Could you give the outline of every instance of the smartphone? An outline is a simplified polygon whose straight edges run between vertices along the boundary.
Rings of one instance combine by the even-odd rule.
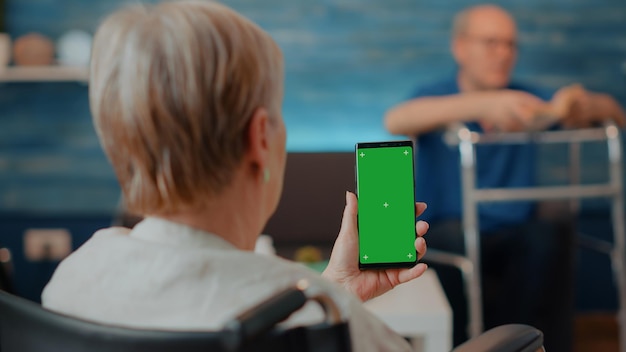
[[[374,269],[412,267],[417,264],[417,254],[414,243],[417,235],[415,225],[416,215],[415,211],[414,150],[412,141],[393,141],[389,142],[379,142],[357,143],[355,148],[356,164],[356,189],[358,200],[359,266],[360,269]]]

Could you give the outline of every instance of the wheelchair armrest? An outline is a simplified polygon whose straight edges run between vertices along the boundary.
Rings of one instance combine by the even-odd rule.
[[[234,346],[239,345],[243,342],[257,337],[267,332],[276,326],[280,322],[286,319],[294,312],[301,308],[306,303],[307,298],[303,290],[296,287],[290,287],[280,292],[274,296],[260,303],[239,315],[225,325],[225,331],[229,331],[225,336],[225,344]]]
[[[543,344],[543,333],[539,330],[531,326],[519,324],[507,324],[489,330],[457,347],[453,352],[533,352],[542,350]]]
[[[325,313],[326,319],[325,323],[329,325],[344,323],[341,313],[339,308],[328,294],[317,288],[311,286],[307,280],[302,280],[294,286],[287,288],[275,295],[261,302],[244,312],[225,324],[223,337],[222,341],[225,347],[231,347],[241,345],[247,341],[251,341],[273,329],[277,324],[286,319],[293,313],[300,309],[307,301],[311,300],[315,301],[321,306]]]

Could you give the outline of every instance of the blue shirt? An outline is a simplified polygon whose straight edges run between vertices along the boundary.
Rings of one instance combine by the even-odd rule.
[[[457,146],[449,146],[444,142],[442,129],[417,136],[416,171],[416,200],[427,202],[428,208],[422,218],[430,222],[453,219],[462,219],[462,198],[459,150]],[[527,187],[535,184],[535,146],[531,144],[515,145],[480,145],[476,147],[476,180],[478,188],[512,187]],[[482,203],[478,207],[480,231],[488,231],[525,222],[533,215],[533,202],[504,202]],[[446,80],[417,89],[412,98],[458,94],[459,88],[455,76]],[[552,94],[539,89],[512,83],[506,88],[527,92],[548,101]],[[479,124],[475,122],[467,123],[469,130],[483,132]]]

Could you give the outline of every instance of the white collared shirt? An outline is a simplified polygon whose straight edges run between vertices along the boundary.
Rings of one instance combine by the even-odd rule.
[[[389,330],[384,324],[365,310],[357,298],[303,266],[277,257],[261,255],[238,249],[220,237],[176,223],[157,218],[147,218],[132,229],[111,228],[99,231],[81,247],[60,264],[42,294],[42,302],[45,307],[55,311],[93,321],[131,327],[182,330],[219,330],[226,321],[278,291],[304,279],[329,292],[349,321],[354,351],[401,351],[410,349],[405,340]],[[308,305],[288,319],[287,325],[316,323],[322,319],[322,312],[314,303]]]

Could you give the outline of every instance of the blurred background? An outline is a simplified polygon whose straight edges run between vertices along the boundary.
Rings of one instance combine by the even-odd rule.
[[[257,22],[273,36],[284,52],[286,67],[284,115],[288,130],[288,151],[293,152],[350,152],[356,142],[395,139],[385,132],[381,118],[387,108],[407,98],[415,87],[453,72],[454,68],[449,49],[451,19],[456,12],[479,1],[441,0],[227,0],[223,2]],[[70,234],[72,248],[80,245],[97,229],[110,224],[119,200],[119,189],[113,173],[100,149],[90,120],[87,85],[79,80],[63,82],[0,82],[0,243],[13,252],[14,289],[18,293],[35,301],[57,264],[55,260],[29,260],[25,257],[24,234],[33,229],[62,229]],[[496,2],[515,15],[520,31],[520,52],[515,78],[554,89],[578,81],[589,89],[610,93],[626,106],[626,3],[622,0],[507,0]],[[2,31],[8,33],[12,41],[33,32],[39,33],[55,43],[70,30],[82,30],[92,34],[102,17],[125,3],[121,0],[2,0]],[[617,307],[608,259],[604,256],[580,249],[579,260],[584,265],[577,275],[577,308],[581,311],[612,311]],[[603,238],[611,238],[607,201],[588,201],[583,204],[580,224],[581,230]],[[561,182],[567,174],[563,147],[553,146],[542,150],[538,177],[545,184]],[[590,145],[583,148],[583,183],[606,179],[606,151],[603,146]]]

